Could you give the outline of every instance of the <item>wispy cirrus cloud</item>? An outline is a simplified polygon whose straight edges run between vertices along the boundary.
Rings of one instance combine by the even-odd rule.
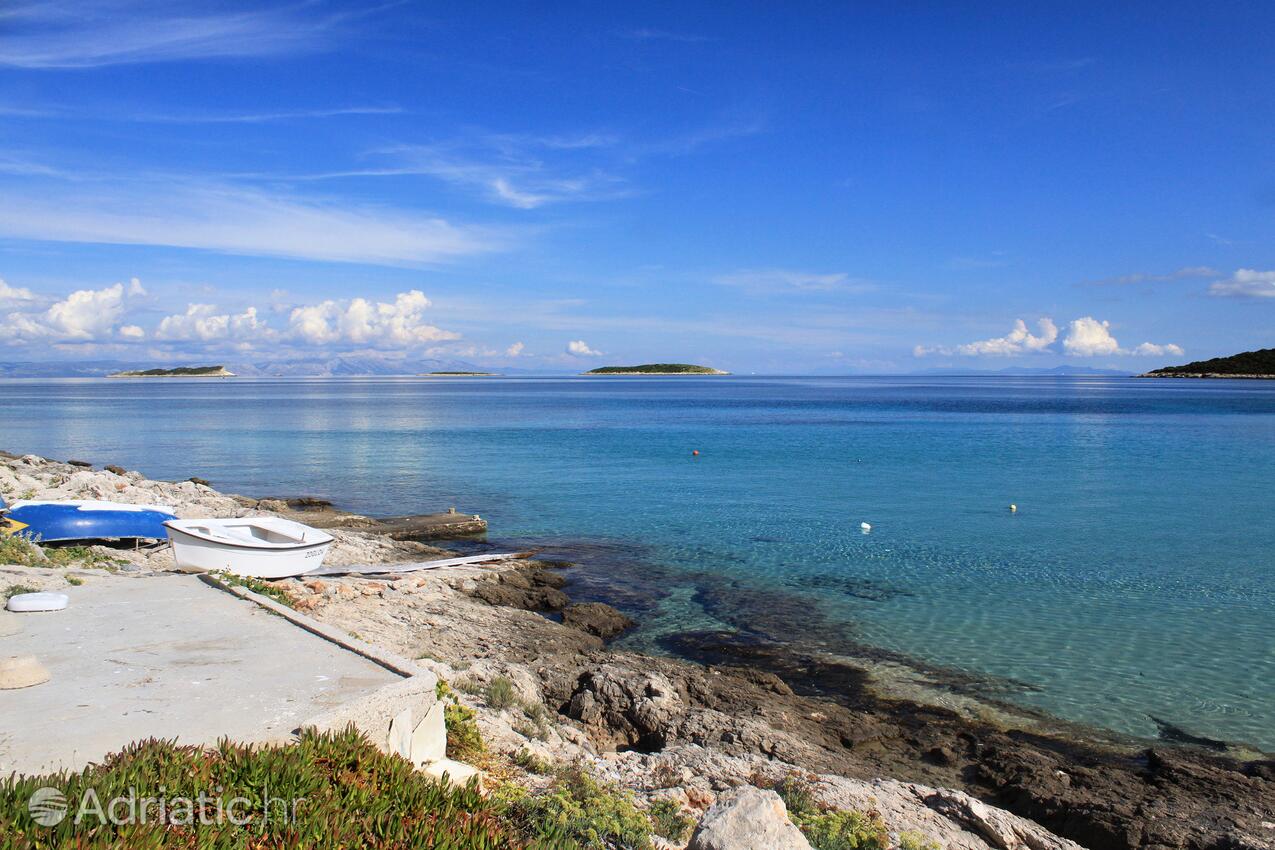
[[[122,116],[123,120],[145,123],[197,124],[255,124],[352,116],[393,115],[403,114],[406,110],[397,106],[377,106],[373,105],[252,112],[226,113],[142,113]]]
[[[614,136],[592,133],[575,136],[530,136],[491,134],[434,144],[401,144],[373,150],[368,156],[381,160],[384,165],[306,175],[302,179],[320,180],[350,177],[405,176],[429,176],[457,187],[474,190],[491,203],[527,210],[560,203],[606,200],[624,197],[632,192],[623,178],[612,173],[596,160],[580,159],[580,155],[617,144]]]
[[[1219,276],[1220,272],[1212,267],[1202,265],[1182,267],[1168,273],[1145,273],[1141,272],[1089,281],[1090,285],[1100,286],[1107,285],[1131,285],[1157,283],[1213,277]]]
[[[0,42],[0,65],[32,69],[70,69],[180,60],[275,56],[321,48],[351,16],[343,13],[322,13],[316,4],[277,5],[271,8],[227,9],[223,4],[182,2],[163,3],[150,0],[67,0],[60,2],[19,2],[4,10],[5,36]]]
[[[630,40],[644,42],[670,42],[691,44],[715,41],[712,37],[690,33],[647,27],[635,28],[617,31],[619,37]]]
[[[784,294],[830,292],[859,293],[871,291],[877,288],[876,284],[866,279],[852,277],[845,272],[822,273],[780,268],[745,269],[717,276],[713,280],[716,284],[740,288],[754,294]]]
[[[79,179],[19,180],[0,186],[0,236],[41,241],[169,246],[243,255],[261,255],[321,261],[398,265],[431,264],[503,249],[515,240],[512,231],[457,224],[425,212],[301,195],[277,189],[169,175],[141,175],[126,181],[88,174]]]

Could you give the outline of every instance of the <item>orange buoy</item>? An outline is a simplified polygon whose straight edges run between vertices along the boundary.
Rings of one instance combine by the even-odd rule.
[[[699,455],[699,451],[697,450],[693,450],[692,453],[693,456],[697,456]]]

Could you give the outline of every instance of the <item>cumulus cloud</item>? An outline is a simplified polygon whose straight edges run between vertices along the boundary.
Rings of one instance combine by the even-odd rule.
[[[31,301],[34,297],[31,291],[25,288],[13,287],[7,284],[4,279],[0,279],[0,304],[5,304],[16,302]]]
[[[426,343],[459,338],[459,334],[441,329],[426,322],[423,314],[431,303],[421,291],[412,290],[397,295],[393,302],[373,302],[360,298],[343,301],[328,300],[317,304],[293,308],[289,317],[289,333],[297,339],[311,345],[350,344],[395,348],[410,347]]]
[[[525,347],[525,343],[519,341],[510,345],[505,351],[505,356],[513,358],[521,355]]]
[[[98,290],[78,290],[40,312],[13,311],[0,324],[0,335],[6,336],[11,344],[35,341],[64,342],[96,342],[107,341],[119,336],[125,339],[137,339],[134,325],[126,334],[117,326],[125,309],[126,290],[121,282]],[[31,294],[25,290],[18,290],[26,294],[29,301]]]
[[[155,331],[156,339],[171,341],[194,341],[206,343],[227,341],[250,342],[272,338],[274,334],[264,321],[259,318],[257,309],[250,306],[239,314],[220,313],[213,304],[190,304],[184,314],[170,315],[161,320]]]
[[[1156,356],[1171,355],[1180,356],[1184,354],[1184,350],[1181,346],[1174,344],[1157,344],[1145,342],[1135,347],[1131,353],[1135,356]]]
[[[1143,356],[1182,355],[1185,351],[1176,344],[1158,344],[1147,342],[1142,343],[1131,350],[1121,348],[1117,341],[1110,331],[1110,322],[1097,320],[1092,317],[1083,317],[1070,322],[1068,333],[1063,342],[1064,351],[1071,356],[1096,356],[1119,355]]]
[[[572,356],[581,357],[587,357],[600,356],[602,352],[590,348],[584,340],[575,340],[568,342],[566,348],[566,352]]]
[[[942,346],[933,347],[915,346],[913,355],[922,356],[930,354],[973,356],[1012,356],[1025,353],[1037,353],[1047,351],[1058,337],[1058,330],[1052,319],[1045,317],[1037,322],[1038,335],[1032,335],[1023,319],[1017,319],[1010,333],[1003,337],[982,340],[960,345],[952,348]]]
[[[1007,336],[977,341],[953,347],[941,346],[929,347],[918,345],[913,348],[914,356],[921,357],[934,354],[972,356],[1014,356],[1027,353],[1057,353],[1058,327],[1051,318],[1043,317],[1037,323],[1038,334],[1032,334],[1023,320],[1016,320],[1013,328]],[[1071,321],[1062,344],[1063,353],[1074,356],[1095,356],[1118,355],[1151,356],[1168,354],[1181,355],[1184,349],[1175,344],[1143,343],[1131,350],[1122,349],[1110,331],[1110,323],[1086,316]]]
[[[1253,269],[1239,269],[1230,278],[1213,282],[1208,289],[1212,296],[1226,297],[1257,298],[1275,298],[1275,271],[1260,271]]]
[[[1109,331],[1110,323],[1106,321],[1099,321],[1091,317],[1082,317],[1071,322],[1067,336],[1062,343],[1066,354],[1081,356],[1110,355],[1120,352],[1119,345]]]

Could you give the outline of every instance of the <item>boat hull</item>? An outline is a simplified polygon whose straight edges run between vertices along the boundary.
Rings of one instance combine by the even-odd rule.
[[[175,518],[174,514],[157,509],[153,506],[136,509],[122,505],[116,508],[103,506],[86,509],[81,501],[61,503],[16,503],[6,511],[0,535],[21,537],[40,543],[114,539],[163,539],[167,532],[164,523]]]
[[[271,579],[300,575],[320,567],[333,542],[329,540],[285,548],[272,547],[267,549],[208,540],[169,526],[167,532],[175,561],[179,569],[190,572],[227,572],[241,576]]]

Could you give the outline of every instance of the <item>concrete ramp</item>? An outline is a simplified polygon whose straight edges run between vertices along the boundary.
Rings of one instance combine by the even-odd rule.
[[[0,655],[35,655],[51,674],[50,682],[19,690],[0,690],[0,774],[46,772],[62,768],[79,769],[130,742],[146,737],[173,738],[184,744],[214,744],[221,736],[244,742],[286,741],[303,721],[362,698],[402,677],[363,657],[308,632],[253,603],[208,586],[194,576],[178,574],[131,579],[105,574],[66,590],[71,600],[67,610],[41,614],[22,614],[18,633],[0,638]]]

